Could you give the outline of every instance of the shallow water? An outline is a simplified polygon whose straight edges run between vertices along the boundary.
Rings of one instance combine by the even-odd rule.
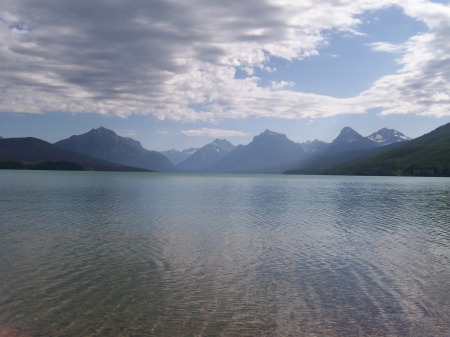
[[[279,176],[274,175],[192,175],[134,173],[0,171],[0,324],[9,324],[39,336],[329,336],[450,336],[450,179],[432,178]]]

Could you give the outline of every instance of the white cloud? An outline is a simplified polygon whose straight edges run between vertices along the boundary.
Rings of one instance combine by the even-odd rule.
[[[126,129],[119,133],[122,137],[127,137],[131,138],[136,137],[139,135],[138,131],[130,129]]]
[[[213,129],[209,128],[202,128],[200,129],[182,130],[181,133],[188,136],[198,136],[219,137],[244,137],[249,135],[250,134],[244,132],[232,130]]]
[[[362,113],[371,108],[380,107],[384,113],[415,113],[439,116],[450,115],[450,103],[446,96],[450,89],[450,44],[450,6],[419,0],[388,1],[384,0],[351,0],[311,2],[307,1],[273,0],[228,1],[223,4],[204,0],[194,0],[189,2],[160,0],[116,2],[108,0],[89,1],[85,0],[48,2],[3,0],[0,15],[0,65],[0,111],[37,113],[50,111],[87,112],[125,116],[136,114],[152,115],[156,118],[183,121],[215,121],[227,118],[245,118],[249,116],[268,116],[280,118],[313,118],[352,113]],[[402,8],[406,14],[425,23],[429,29],[426,33],[412,37],[405,44],[395,45],[381,41],[372,45],[374,51],[399,52],[399,72],[381,78],[368,90],[353,98],[342,99],[293,91],[292,83],[282,80],[267,88],[262,88],[254,70],[275,71],[270,61],[273,56],[293,61],[316,56],[320,47],[329,42],[323,33],[331,29],[359,35],[359,14],[394,5]],[[237,68],[245,71],[250,77],[241,80],[235,77]]]
[[[295,83],[291,81],[290,82],[284,81],[277,82],[273,81],[271,83],[271,88],[275,90],[277,90],[291,87],[295,86]]]
[[[381,42],[376,42],[371,44],[372,50],[378,52],[382,52],[395,53],[404,52],[405,50],[405,46],[401,45],[397,45],[389,43]]]
[[[447,96],[450,91],[450,45],[447,40],[450,35],[450,7],[421,1],[407,2],[404,8],[406,13],[425,23],[429,28],[428,32],[412,37],[404,45],[392,46],[380,44],[381,48],[388,52],[396,52],[402,49],[404,54],[399,60],[401,67],[397,73],[383,77],[374,83],[370,89],[360,95],[359,99],[362,105],[383,108],[382,114],[403,114],[414,113],[441,117],[450,115],[450,101]]]

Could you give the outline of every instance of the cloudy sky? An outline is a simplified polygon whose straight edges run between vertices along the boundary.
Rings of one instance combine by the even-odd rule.
[[[416,137],[450,121],[450,5],[448,1],[390,0],[190,0],[95,0],[0,0],[0,137],[35,136],[51,142],[90,130],[101,125],[141,141],[145,147],[156,150],[177,149],[203,145],[217,138],[226,138],[235,144],[246,144],[256,135],[267,129],[287,134],[294,142],[317,138],[330,142],[344,126],[350,126],[365,136],[383,127],[395,128],[411,137]]]

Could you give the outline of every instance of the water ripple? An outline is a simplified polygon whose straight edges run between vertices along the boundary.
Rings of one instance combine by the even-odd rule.
[[[444,336],[450,333],[450,295],[448,281],[450,274],[450,181],[445,179],[251,176],[90,173],[4,172],[0,188],[0,321],[41,336],[172,336],[176,335],[217,336]]]

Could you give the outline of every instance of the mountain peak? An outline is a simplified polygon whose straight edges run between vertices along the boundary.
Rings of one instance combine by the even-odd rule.
[[[169,162],[168,158],[157,152],[144,149],[139,141],[129,138],[122,137],[118,135],[113,131],[102,126],[96,129],[93,129],[86,133],[81,135],[75,135],[54,144],[61,148],[107,161],[119,164],[152,170],[161,171],[169,171],[174,169],[173,165]]]
[[[181,151],[180,151],[173,149],[161,152],[164,155],[175,165],[177,165],[192,155],[197,151],[200,149],[198,148],[189,148]]]
[[[230,142],[225,139],[216,139],[210,144],[216,144],[220,145],[225,144],[230,144]]]
[[[380,146],[388,145],[394,143],[410,140],[410,138],[406,136],[402,133],[398,131],[393,129],[389,129],[385,127],[376,132],[373,133],[367,137],[367,138],[375,143]]]
[[[209,171],[222,172],[246,172],[269,173],[281,173],[295,166],[305,157],[305,153],[300,145],[287,138],[286,134],[282,134],[269,130],[265,131],[254,137],[252,142],[247,145],[240,145],[217,162],[208,168]]]
[[[90,130],[98,133],[111,133],[115,134],[115,132],[109,129],[102,126],[100,126],[100,127]]]
[[[224,157],[228,153],[232,151],[236,147],[228,141],[224,139],[215,139],[213,142],[206,145],[196,151],[191,155],[177,165],[179,169],[190,171],[200,171],[212,165]]]
[[[268,129],[267,129],[260,135],[273,136],[286,136],[283,134],[272,131]]]
[[[279,133],[266,129],[264,132],[258,135],[253,138],[253,141],[257,141],[269,139],[275,139],[286,140],[288,139],[286,135],[284,134]]]
[[[327,150],[327,153],[335,153],[351,151],[364,149],[377,146],[374,142],[369,139],[364,137],[350,127],[344,127],[341,131],[337,137],[333,141]]]
[[[140,142],[132,138],[128,137],[124,137],[120,136],[112,130],[109,129],[102,126],[99,127],[95,129],[93,129],[85,135],[89,135],[93,139],[103,139],[103,141],[111,141],[117,143],[128,143],[128,145],[133,147],[137,149],[143,149],[143,148]]]
[[[344,127],[340,132],[340,133],[337,138],[332,142],[335,143],[353,143],[358,141],[359,140],[364,138],[364,137],[350,127]]]
[[[209,148],[213,148],[214,150],[215,151],[226,154],[227,153],[233,149],[234,149],[235,146],[228,141],[224,139],[223,140],[217,139],[215,139],[212,143],[208,144],[201,149]]]
[[[89,134],[93,136],[103,136],[114,137],[114,138],[119,136],[113,131],[102,126],[98,127],[98,128],[90,130],[91,131],[86,134]]]
[[[323,152],[328,148],[330,144],[319,140],[317,139],[312,140],[314,141],[309,140],[305,142],[299,144],[305,153],[310,154],[318,154]]]
[[[387,151],[378,151],[377,155],[368,157],[357,162],[348,162],[343,165],[336,166],[325,172],[328,174],[377,175],[385,176],[388,175],[396,176],[400,175],[407,176],[450,176],[450,163],[447,159],[450,152],[450,126],[442,126],[429,133],[417,138],[393,147],[387,147]],[[391,133],[402,134],[397,131],[386,129]],[[382,129],[376,133],[381,133],[386,130]]]

